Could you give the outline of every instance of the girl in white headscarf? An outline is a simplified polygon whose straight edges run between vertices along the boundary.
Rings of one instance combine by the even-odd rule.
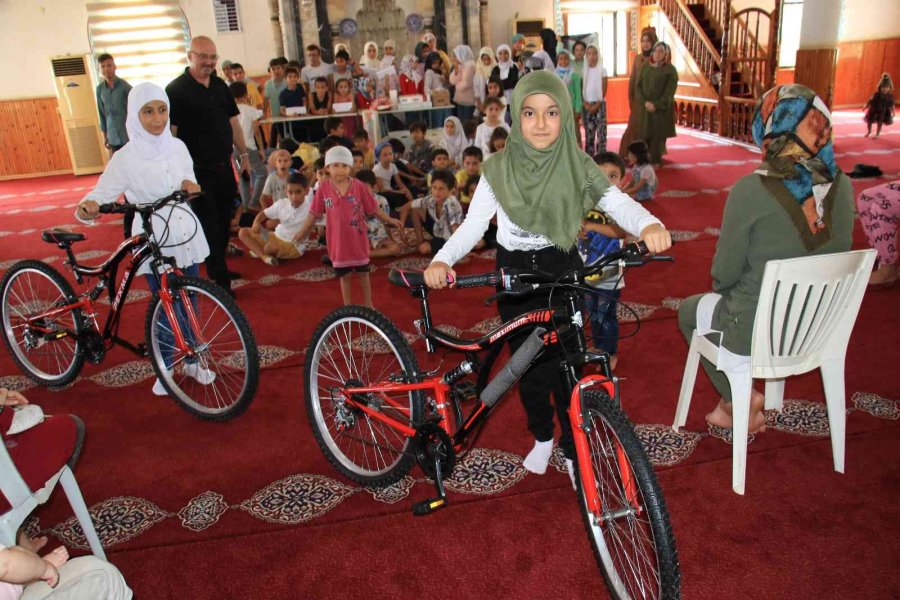
[[[130,203],[140,205],[150,204],[179,190],[195,193],[200,191],[194,172],[192,159],[184,143],[171,135],[169,116],[169,100],[164,90],[153,83],[142,83],[132,89],[128,96],[126,126],[130,141],[113,155],[96,185],[77,206],[76,218],[94,220],[99,214],[99,203],[115,202],[124,193]],[[156,211],[151,219],[153,231],[163,255],[174,258],[177,265],[188,276],[199,277],[199,265],[209,254],[209,247],[199,220],[187,204],[170,205]],[[151,273],[149,262],[144,262],[137,273],[145,274],[152,293],[158,290],[156,275]],[[196,364],[194,377],[204,383],[213,374]],[[132,226],[132,236],[142,232],[142,220],[136,217]],[[154,394],[165,395],[166,391],[158,379],[153,388]]]
[[[367,41],[364,46],[364,51],[359,61],[359,66],[366,67],[373,69],[377,69],[381,67],[381,62],[378,58],[378,45],[373,41]]]
[[[405,95],[424,94],[423,77],[418,67],[418,62],[415,56],[411,55],[405,55],[401,60],[399,68],[399,80],[400,94]]]
[[[453,100],[457,106],[458,116],[462,119],[470,119],[474,116],[475,106],[474,81],[476,68],[474,55],[470,47],[466,45],[458,45],[453,50],[453,68],[450,74],[450,83],[455,86]]]
[[[481,47],[476,63],[476,68],[475,77],[473,83],[476,104],[479,114],[483,114],[483,103],[486,97],[486,91],[487,83],[496,64],[493,50],[489,47]]]
[[[459,118],[452,116],[446,119],[444,123],[443,134],[441,145],[449,154],[451,165],[461,168],[463,164],[463,152],[468,144],[462,124]]]
[[[393,65],[393,62],[386,64],[388,57],[395,57],[396,46],[396,42],[392,39],[387,39],[383,44],[383,53],[384,55],[381,62],[381,68],[388,66]]]
[[[518,67],[512,59],[512,52],[510,46],[505,43],[497,47],[497,66],[492,70],[491,77],[501,81],[505,96],[508,106],[511,102],[512,92],[518,81]]]

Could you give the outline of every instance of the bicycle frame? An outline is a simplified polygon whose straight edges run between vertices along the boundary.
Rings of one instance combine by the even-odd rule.
[[[172,328],[177,348],[189,355],[193,353],[177,323],[173,299],[167,283],[169,274],[178,276],[182,274],[170,259],[159,255],[158,248],[146,233],[140,233],[123,241],[106,261],[97,266],[79,265],[73,253],[71,243],[57,244],[67,252],[68,262],[78,283],[83,284],[85,276],[102,278],[92,290],[81,295],[77,301],[33,316],[28,319],[28,325],[38,332],[55,335],[56,339],[66,336],[79,338],[83,333],[67,330],[63,332],[51,331],[39,324],[42,319],[54,319],[72,311],[81,310],[90,315],[93,329],[104,340],[109,340],[124,347],[141,356],[145,355],[145,350],[116,336],[121,315],[121,307],[141,265],[152,257],[154,269],[160,277],[159,297]],[[96,319],[95,301],[105,288],[109,293],[110,307],[102,332]],[[182,298],[190,324],[196,333],[200,331],[199,323],[191,304],[186,296]],[[120,264],[127,256],[131,259],[114,294],[111,284],[114,280]],[[171,269],[158,268],[167,263]]]
[[[369,406],[360,396],[375,395],[381,401],[402,412],[404,406],[387,395],[420,391],[433,395],[436,410],[440,418],[439,425],[451,439],[455,451],[460,451],[465,441],[491,414],[493,407],[480,401],[454,432],[452,425],[451,400],[450,393],[453,381],[446,381],[453,373],[449,372],[414,383],[381,382],[375,385],[342,389],[341,393],[345,402],[408,437],[416,436],[416,429]],[[567,306],[530,311],[496,328],[480,338],[472,340],[462,340],[432,328],[426,290],[422,289],[410,292],[421,299],[423,332],[428,350],[431,354],[439,347],[470,353],[484,350],[507,341],[514,334],[537,325],[548,325],[548,330],[544,335],[544,348],[559,342],[554,324],[561,319],[569,321],[577,309],[576,300],[570,295],[567,299]],[[567,363],[565,365],[571,387],[577,389],[574,366]],[[577,334],[576,352],[580,354],[585,352],[583,337]],[[578,402],[580,408],[580,396]]]

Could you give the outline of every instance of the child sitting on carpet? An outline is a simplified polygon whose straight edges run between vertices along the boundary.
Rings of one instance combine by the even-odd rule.
[[[437,289],[448,286],[448,275],[455,280],[456,274],[450,266],[464,257],[483,235],[493,217],[497,217],[497,268],[540,270],[559,275],[583,266],[576,245],[584,214],[595,206],[613,217],[626,230],[641,237],[653,253],[665,251],[671,244],[671,238],[658,219],[612,185],[576,142],[572,106],[566,86],[555,73],[541,70],[530,73],[519,80],[512,94],[513,125],[506,148],[483,164],[481,181],[473,197],[466,219],[437,254],[423,275],[428,286]],[[569,475],[573,476],[574,449],[568,412],[569,391],[559,369],[559,348],[549,348],[537,359],[519,380],[519,394],[528,418],[528,427],[536,442],[522,464],[527,470],[539,474],[546,472],[553,446],[554,432],[554,412],[558,414],[562,432],[560,446],[566,459]],[[507,321],[534,309],[547,308],[551,301],[563,302],[563,294],[535,293],[523,298],[499,298],[498,303],[501,319]],[[526,338],[518,336],[510,342],[514,352]],[[551,403],[551,396],[555,399],[556,411]]]
[[[376,216],[372,216],[367,219],[367,234],[371,247],[369,252],[370,258],[378,258],[398,256],[402,250],[402,246],[390,236],[384,224]],[[390,210],[387,200],[381,195],[377,193],[377,179],[371,170],[360,170],[355,177],[370,188],[381,212],[388,214]]]
[[[622,191],[641,203],[653,199],[658,183],[654,168],[650,162],[649,150],[645,141],[635,141],[628,146],[626,162],[632,169],[630,181],[624,185]]]
[[[450,170],[437,170],[432,173],[431,182],[431,194],[426,197],[417,199],[411,202],[412,213],[419,253],[430,256],[434,255],[444,244],[456,230],[463,221],[464,213],[461,205],[456,197],[452,195],[456,186],[456,179]],[[423,234],[423,222],[432,238],[426,241]]]
[[[291,154],[286,150],[279,149],[271,154],[268,161],[269,167],[273,169],[266,179],[260,199],[260,204],[262,209],[272,206],[274,200],[286,197],[286,192],[287,180],[290,170],[292,162]]]
[[[365,184],[349,175],[353,162],[350,150],[342,146],[337,146],[326,152],[325,165],[330,178],[321,182],[310,206],[310,212],[302,226],[293,239],[295,243],[305,240],[318,217],[324,215],[326,220],[326,237],[329,257],[335,273],[340,279],[342,299],[345,305],[352,304],[350,273],[357,273],[363,293],[363,304],[372,308],[371,289],[368,273],[370,260],[366,216],[375,214],[382,222],[400,228],[401,224],[378,208],[372,192]]]
[[[308,188],[308,180],[301,173],[292,173],[287,177],[286,197],[280,199],[271,206],[258,213],[251,228],[242,228],[239,233],[239,238],[248,248],[252,257],[259,258],[268,265],[275,266],[282,260],[296,259],[303,255],[306,245],[306,240],[294,243],[293,238],[306,219],[309,213],[309,204],[305,201]],[[268,231],[273,231],[273,235],[268,235]]]
[[[456,172],[456,189],[459,197],[459,201],[465,205],[469,204],[471,197],[465,188],[465,183],[471,176],[480,176],[483,157],[482,150],[476,146],[470,146],[465,149],[463,153],[463,168]]]

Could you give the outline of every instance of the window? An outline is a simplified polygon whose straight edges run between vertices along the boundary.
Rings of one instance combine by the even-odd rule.
[[[190,28],[177,0],[132,0],[127,3],[113,0],[87,3],[89,40],[94,58],[103,53],[109,53],[114,57],[117,68],[117,75],[132,85],[149,81],[164,87],[173,79],[182,73],[187,64],[187,53],[190,46]]]
[[[627,52],[628,48],[627,25],[627,11],[623,10],[603,12],[584,12],[580,11],[564,11],[566,26],[566,35],[577,35],[594,34],[595,39],[599,39],[598,47],[601,62],[610,77],[627,75]]]
[[[779,67],[786,68],[793,68],[796,64],[796,54],[799,48],[803,6],[803,0],[784,0],[782,5],[780,33],[781,37],[779,49]]]
[[[213,6],[217,32],[222,33],[241,32],[240,19],[240,15],[237,3],[237,0],[213,0]]]

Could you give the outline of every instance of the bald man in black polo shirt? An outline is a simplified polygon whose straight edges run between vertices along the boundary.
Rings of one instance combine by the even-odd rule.
[[[238,119],[239,111],[227,84],[214,73],[218,58],[215,43],[209,37],[200,36],[193,38],[188,56],[190,66],[166,87],[170,102],[170,116],[173,134],[185,143],[194,162],[195,175],[204,194],[192,203],[192,207],[200,220],[210,248],[210,256],[205,260],[208,276],[221,286],[230,291],[230,280],[225,258],[237,190],[236,182],[230,159],[234,146],[239,152],[241,163],[241,170],[249,175],[249,157]]]

